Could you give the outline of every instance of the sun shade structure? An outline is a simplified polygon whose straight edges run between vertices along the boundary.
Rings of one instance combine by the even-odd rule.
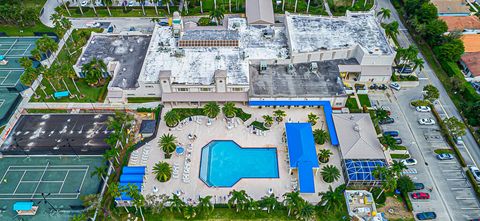
[[[115,200],[130,201],[134,199],[128,194],[129,190],[129,186],[133,185],[134,186],[136,187],[139,192],[141,192],[142,183],[120,183],[119,186],[120,189],[124,191],[121,192],[121,196],[116,198]]]
[[[306,101],[296,100],[249,100],[249,106],[322,106],[324,110],[325,119],[327,126],[330,138],[331,144],[335,146],[339,146],[339,143],[332,116],[332,109],[331,105],[329,101],[310,101],[304,100]]]
[[[144,166],[124,166],[122,172],[122,174],[134,174],[138,175],[140,174],[144,176],[146,167]]]
[[[120,197],[115,198],[116,202],[118,206],[124,206],[122,205],[130,206],[131,200],[134,200],[133,199],[128,193],[131,185],[135,186],[137,190],[141,193],[142,187],[144,181],[143,179],[145,175],[146,171],[146,167],[144,166],[126,166],[124,167],[123,168],[122,173],[120,177],[119,190],[120,188],[121,193]]]
[[[348,178],[346,185],[374,185],[378,184],[382,181],[373,175],[373,171],[378,167],[385,167],[386,165],[385,161],[381,160],[358,160],[347,159],[345,162],[345,171]]]
[[[314,193],[315,191],[313,169],[319,169],[318,159],[317,161],[315,146],[311,125],[310,123],[286,123],[286,131],[288,150],[290,161],[290,169],[298,169],[300,192],[303,193]]]
[[[253,25],[267,25],[274,24],[274,16],[273,5],[272,1],[264,0],[247,0],[246,3],[246,15],[248,23],[248,24]]]

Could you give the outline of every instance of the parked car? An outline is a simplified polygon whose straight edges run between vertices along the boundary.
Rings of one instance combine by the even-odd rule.
[[[425,187],[423,183],[414,183],[414,190],[423,190]]]
[[[474,166],[469,166],[469,169],[471,173],[472,173],[474,177],[477,182],[480,182],[480,171],[478,167]]]
[[[398,92],[401,88],[401,86],[396,82],[391,82],[389,86],[393,89],[397,90]]]
[[[383,131],[383,136],[387,136],[396,137],[400,134],[399,133],[398,131],[385,131],[384,133]]]
[[[457,145],[464,145],[464,141],[463,141],[462,137],[454,137],[454,140]]]
[[[412,158],[407,158],[409,159],[404,159],[399,162],[401,162],[406,166],[412,166],[417,164],[417,160],[416,160]]]
[[[379,124],[390,124],[394,123],[394,119],[390,117],[388,117],[379,121]]]
[[[429,193],[421,192],[415,192],[411,194],[411,197],[414,199],[430,199],[430,197]]]
[[[437,159],[442,160],[452,160],[454,158],[452,154],[446,153],[440,153],[442,154],[438,154],[436,157]]]
[[[370,85],[369,89],[372,90],[377,90],[378,89],[378,85],[377,84],[374,84]]]
[[[130,1],[128,4],[128,6],[131,6],[129,7],[134,6],[134,1]]]
[[[84,7],[86,7],[88,5],[88,1],[85,0],[81,2],[81,6]]]
[[[394,137],[396,144],[402,144],[403,142],[401,138],[396,137],[395,139]]]
[[[437,216],[435,212],[424,212],[416,214],[417,219],[420,220],[431,220],[436,219]]]
[[[97,28],[101,26],[102,25],[98,22],[87,22],[86,25],[87,27],[92,28]]]
[[[388,87],[384,84],[381,85],[377,88],[380,90],[386,90],[387,88]]]
[[[431,111],[430,107],[426,106],[417,106],[416,109],[416,111],[421,112],[429,112]]]
[[[435,125],[435,121],[431,118],[422,118],[418,120],[418,123],[421,125]]]

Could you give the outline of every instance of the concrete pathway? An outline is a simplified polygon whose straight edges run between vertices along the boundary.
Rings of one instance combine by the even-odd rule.
[[[58,0],[47,0],[43,8],[43,12],[41,16],[40,17],[40,21],[45,25],[49,27],[55,27],[50,19],[50,16],[55,13],[55,8],[61,4],[62,3]]]

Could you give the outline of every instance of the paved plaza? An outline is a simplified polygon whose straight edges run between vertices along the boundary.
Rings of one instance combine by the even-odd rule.
[[[132,155],[138,155],[138,158],[132,157],[128,165],[147,165],[147,174],[142,193],[146,195],[151,194],[179,194],[181,198],[188,202],[197,200],[199,196],[213,195],[216,203],[227,203],[229,192],[233,190],[245,190],[247,194],[257,200],[268,194],[271,188],[275,195],[281,197],[284,193],[292,191],[292,180],[299,180],[296,171],[290,176],[287,160],[288,151],[286,143],[282,142],[282,137],[285,130],[285,122],[306,122],[308,113],[316,113],[320,118],[313,129],[322,127],[326,129],[324,121],[323,110],[318,108],[283,108],[287,115],[284,122],[274,124],[266,135],[256,135],[251,133],[247,126],[254,120],[263,121],[261,116],[267,114],[272,115],[274,108],[255,108],[241,106],[246,113],[252,113],[252,118],[245,123],[238,119],[235,127],[228,129],[221,113],[212,124],[208,126],[206,118],[196,121],[190,121],[173,129],[169,129],[162,120],[160,124],[158,136],[153,140],[138,150]],[[261,179],[242,179],[232,187],[227,188],[209,187],[199,178],[201,149],[212,140],[233,140],[241,146],[246,148],[251,147],[277,147],[279,178]],[[165,159],[164,154],[158,144],[159,138],[166,133],[170,133],[177,137],[177,142],[186,148],[192,143],[190,177],[190,183],[185,183],[182,179],[184,168],[185,156],[173,155],[171,159]],[[179,165],[180,176],[162,184],[156,180],[152,170],[153,166],[160,161],[165,161],[173,165]],[[326,191],[329,185],[322,180],[319,170],[315,176],[315,194],[301,194],[308,201],[315,203],[321,200],[317,193]],[[331,149],[333,154],[328,164],[332,164],[341,169],[338,150],[326,144],[321,146],[316,144],[316,149],[325,148]],[[335,187],[343,183],[343,176],[331,186]],[[188,138],[189,133],[198,137],[193,142]],[[172,107],[166,107],[162,113],[167,113]],[[322,168],[327,164],[321,164]]]

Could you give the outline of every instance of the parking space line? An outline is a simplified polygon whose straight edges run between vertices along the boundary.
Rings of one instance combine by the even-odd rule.
[[[480,208],[478,207],[474,208],[460,208],[463,210],[480,210]]]
[[[444,161],[440,162],[437,163],[441,164],[456,164],[456,162],[454,161]]]
[[[471,198],[466,197],[456,197],[457,200],[472,200],[476,198],[472,198],[470,197]]]
[[[456,181],[467,180],[464,178],[448,178],[445,180],[452,181]]]
[[[455,187],[451,188],[451,190],[459,190],[472,189],[469,187]]]
[[[462,172],[462,170],[456,169],[452,169],[448,170],[442,170],[442,172]]]

